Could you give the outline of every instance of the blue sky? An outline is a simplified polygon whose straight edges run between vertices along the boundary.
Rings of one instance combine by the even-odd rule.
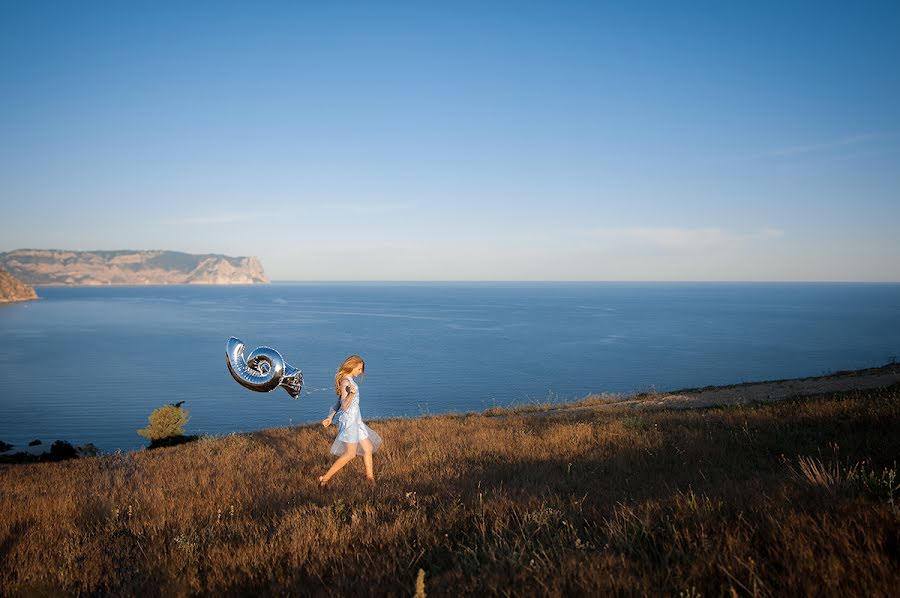
[[[0,13],[0,252],[17,248],[158,249],[259,256],[275,280],[837,280],[900,281],[900,34],[900,3],[663,2],[229,3],[3,2]]]

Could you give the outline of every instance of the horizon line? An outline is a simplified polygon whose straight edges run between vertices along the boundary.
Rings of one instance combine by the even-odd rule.
[[[629,283],[643,283],[652,284],[667,283],[690,284],[900,284],[900,280],[653,280],[649,279],[633,280],[567,280],[545,279],[517,279],[513,280],[501,279],[276,279],[272,279],[268,284],[301,283],[438,283],[554,283],[579,284],[612,283],[616,284]]]

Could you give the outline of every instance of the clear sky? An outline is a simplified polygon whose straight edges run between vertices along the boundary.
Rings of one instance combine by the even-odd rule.
[[[882,2],[426,2],[36,2],[7,0],[0,4],[0,252],[20,248],[99,249],[158,249],[259,256],[273,280],[900,280],[900,2]]]

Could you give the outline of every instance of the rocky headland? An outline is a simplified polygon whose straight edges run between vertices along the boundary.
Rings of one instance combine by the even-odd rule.
[[[34,289],[4,270],[0,269],[0,303],[4,303],[37,299],[38,296]]]
[[[0,266],[17,278],[31,285],[155,285],[178,284],[263,284],[269,282],[258,257],[231,257],[219,254],[191,254],[164,250],[141,251],[81,251],[22,249],[0,254]]]

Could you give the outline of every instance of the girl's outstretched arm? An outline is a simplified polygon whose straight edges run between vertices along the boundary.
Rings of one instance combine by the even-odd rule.
[[[332,408],[329,415],[326,419],[322,421],[322,425],[327,428],[331,423],[338,410],[341,408],[341,401],[342,400],[338,399],[335,404]]]
[[[341,387],[341,395],[332,408],[330,413],[328,417],[321,422],[324,427],[328,427],[331,423],[338,410],[343,407],[343,404],[345,393],[349,393],[350,388],[348,383],[347,387]],[[342,385],[346,379],[346,378],[341,380]],[[347,404],[349,407],[349,400]]]

